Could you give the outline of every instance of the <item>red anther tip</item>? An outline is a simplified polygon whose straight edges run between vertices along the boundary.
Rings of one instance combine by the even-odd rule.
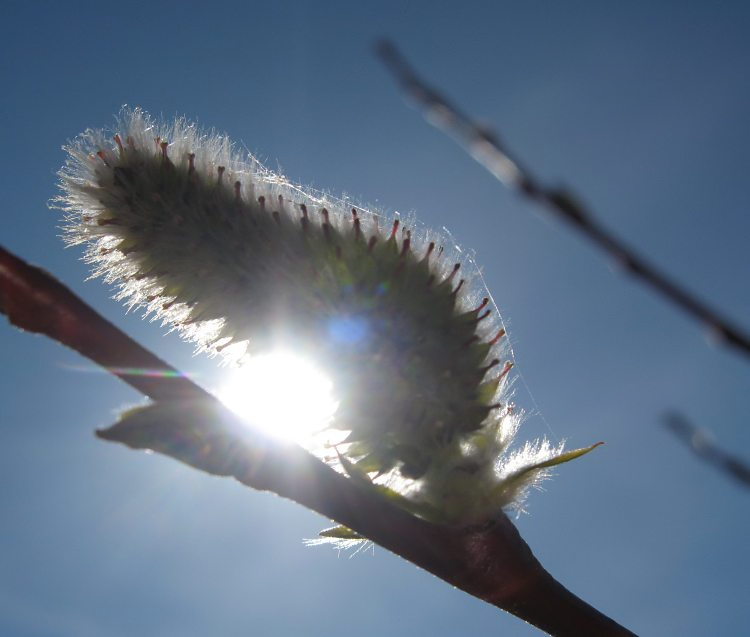
[[[498,333],[489,343],[491,345],[495,345],[505,334],[505,330],[503,327]]]
[[[494,358],[488,365],[483,368],[483,373],[486,373],[490,369],[500,364],[500,359]]]
[[[117,145],[120,152],[124,152],[124,148],[120,137],[118,133],[114,135],[114,140]]]
[[[377,237],[373,236],[369,239],[368,244],[368,252],[372,252],[377,241]]]
[[[463,286],[466,280],[462,279],[461,279],[456,287],[452,292],[452,296],[457,296],[457,295]]]
[[[160,146],[163,160],[164,159],[168,159],[167,149],[168,147],[168,141],[164,141],[160,143]]]
[[[489,316],[491,314],[491,310],[488,309],[483,313],[477,317],[476,322],[478,323]]]
[[[352,216],[355,221],[358,217],[358,214],[356,208],[352,208],[351,211]]]
[[[389,239],[394,239],[398,229],[400,221],[397,218],[393,223],[391,233]]]
[[[101,159],[104,164],[108,166],[109,165],[106,159],[106,153],[102,150],[96,151],[96,155]]]
[[[258,202],[261,208],[261,209],[265,209],[265,198],[264,196],[260,196],[259,198],[258,196]]]
[[[501,379],[507,375],[507,374],[513,366],[512,362],[509,361],[505,363],[505,364],[502,371],[501,372],[498,377],[498,379]]]
[[[218,175],[217,179],[217,183],[221,184],[223,179],[223,176],[225,172],[225,167],[223,166],[218,166],[217,169],[217,175]]]
[[[189,153],[188,156],[188,160],[189,164],[188,169],[188,173],[191,174],[195,171],[194,161],[195,159],[195,153]]]
[[[324,224],[329,224],[329,211],[325,208],[321,208],[321,213],[324,218]]]
[[[435,244],[434,242],[430,242],[428,246],[427,251],[424,259],[428,259],[431,255],[435,248]]]
[[[401,255],[402,257],[406,255],[410,248],[410,234],[408,234],[406,238],[403,240],[402,245]]]
[[[306,219],[308,218],[308,212],[307,208],[305,204],[300,204],[300,208],[303,215],[303,218]]]
[[[452,281],[456,274],[460,268],[460,263],[456,263],[453,268],[451,272],[444,280],[445,283]]]
[[[235,181],[234,185],[235,199],[238,201],[242,200],[241,199],[241,182],[239,181]]]

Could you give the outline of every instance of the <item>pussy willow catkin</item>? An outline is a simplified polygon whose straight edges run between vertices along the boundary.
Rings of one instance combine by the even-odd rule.
[[[477,521],[508,505],[519,505],[528,487],[542,477],[551,465],[570,458],[543,440],[506,454],[519,422],[505,402],[508,363],[502,327],[480,281],[445,254],[442,237],[302,189],[263,167],[253,157],[239,158],[227,137],[205,133],[182,118],[169,125],[155,123],[141,109],[123,110],[114,131],[87,131],[66,148],[70,158],[60,173],[62,194],[57,203],[66,211],[66,241],[86,245],[86,258],[106,281],[118,284],[120,297],[168,322],[200,346],[236,358],[281,345],[307,353],[331,373],[339,406],[330,427],[350,432],[343,446],[345,464],[375,479],[389,478],[409,500],[443,521]]]

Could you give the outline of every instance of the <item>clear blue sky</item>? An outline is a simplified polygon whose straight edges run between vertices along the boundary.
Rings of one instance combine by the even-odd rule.
[[[0,23],[0,172],[4,196],[0,243],[54,272],[101,312],[164,357],[211,385],[219,378],[213,361],[193,356],[191,346],[118,306],[100,281],[89,281],[78,251],[61,246],[58,214],[47,208],[64,155],[59,146],[88,127],[109,126],[122,104],[139,105],[156,115],[183,114],[226,132],[294,179],[400,212],[415,211],[424,224],[448,227],[463,246],[473,250],[509,327],[519,372],[517,404],[533,413],[520,436],[546,435],[578,447],[603,439],[607,446],[557,472],[517,525],[548,569],[574,592],[641,635],[744,635],[750,622],[747,579],[750,495],[692,457],[660,424],[664,412],[679,408],[737,453],[750,458],[750,361],[709,345],[698,326],[616,271],[592,247],[506,190],[404,104],[370,50],[375,36],[392,37],[419,68],[481,119],[498,127],[507,143],[548,181],[572,186],[608,227],[750,330],[748,175],[750,171],[750,7],[744,2],[225,2],[213,4],[186,2],[5,2]],[[85,361],[54,343],[0,326],[3,367],[0,397],[0,636],[329,635],[538,635],[537,631],[379,549],[353,559],[301,545],[327,522],[297,505],[192,471],[166,458],[134,453],[96,440],[91,433],[140,397],[112,377],[87,370]]]

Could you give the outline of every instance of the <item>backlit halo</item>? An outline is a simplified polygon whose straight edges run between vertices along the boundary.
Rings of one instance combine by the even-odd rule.
[[[252,356],[239,368],[232,370],[216,392],[220,400],[250,424],[277,438],[303,443],[328,425],[338,405],[333,396],[333,383],[323,372],[306,359],[287,351],[281,350],[264,354]]]

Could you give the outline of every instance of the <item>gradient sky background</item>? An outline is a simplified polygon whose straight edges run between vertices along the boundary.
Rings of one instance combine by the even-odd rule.
[[[427,226],[447,226],[463,246],[474,250],[508,326],[520,375],[516,403],[532,413],[520,438],[544,435],[579,447],[603,439],[607,446],[557,472],[516,524],[544,565],[569,588],[640,635],[746,635],[749,627],[750,494],[695,458],[661,425],[664,413],[677,408],[713,432],[722,445],[750,459],[750,360],[708,343],[700,327],[612,268],[596,250],[503,187],[405,104],[371,52],[374,37],[391,37],[429,79],[499,131],[510,147],[547,182],[569,184],[609,227],[707,300],[750,330],[750,219],[747,187],[750,168],[750,6],[744,2],[225,2],[214,4],[185,2],[5,2],[0,27],[0,174],[5,195],[0,243],[53,272],[105,315],[153,350],[211,387],[222,381],[214,361],[192,355],[192,347],[111,301],[107,285],[91,281],[76,249],[65,250],[58,236],[59,213],[47,209],[64,156],[61,145],[88,127],[109,126],[122,104],[138,105],[158,116],[184,115],[225,132],[293,179],[391,210],[414,211]],[[141,400],[136,393],[53,342],[2,326],[0,332],[3,365],[0,392],[0,634],[17,636],[330,635],[533,636],[541,633],[379,549],[353,558],[303,544],[328,522],[290,502],[201,474],[165,458],[136,453],[94,439],[93,429],[110,423],[116,410]]]

